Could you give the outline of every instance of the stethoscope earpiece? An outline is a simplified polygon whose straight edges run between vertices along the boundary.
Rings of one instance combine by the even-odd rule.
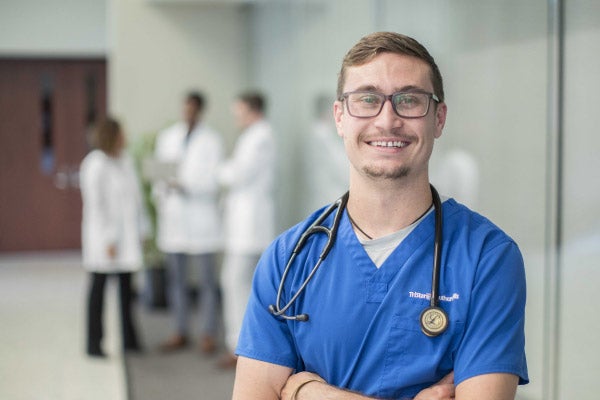
[[[269,305],[268,309],[270,313],[276,316],[278,316],[288,320],[294,320],[302,322],[306,322],[310,319],[309,318],[308,314],[300,314],[291,316],[283,314],[281,311],[277,311],[275,305]]]
[[[310,319],[309,318],[308,314],[298,314],[295,319],[302,322],[306,322]]]

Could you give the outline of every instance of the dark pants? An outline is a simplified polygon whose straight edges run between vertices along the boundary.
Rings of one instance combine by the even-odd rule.
[[[131,281],[132,273],[123,273],[109,274],[92,272],[90,275],[90,281],[88,302],[87,327],[87,349],[88,353],[102,353],[101,344],[103,333],[103,316],[105,283],[109,275],[113,275],[119,278],[120,311],[122,335],[123,346],[124,350],[135,350],[139,349],[139,345],[132,317],[132,309],[131,302],[132,298]]]

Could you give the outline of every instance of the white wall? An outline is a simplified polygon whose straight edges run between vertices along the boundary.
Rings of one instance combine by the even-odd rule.
[[[5,56],[83,57],[96,56],[104,56],[107,50],[106,31],[106,0],[1,0],[0,5],[0,55]]]
[[[202,90],[209,98],[205,121],[229,137],[234,129],[231,118],[230,105],[234,97],[247,83],[248,58],[245,44],[246,30],[245,12],[243,7],[232,5],[180,4],[155,4],[140,0],[111,0],[110,7],[109,99],[110,110],[124,121],[129,132],[133,135],[155,132],[181,117],[182,96],[191,88]]]

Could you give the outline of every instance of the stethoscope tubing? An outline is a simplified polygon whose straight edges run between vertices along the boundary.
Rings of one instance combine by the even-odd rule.
[[[287,311],[302,293],[319,268],[333,246],[336,238],[341,218],[348,202],[349,192],[347,192],[323,212],[303,233],[298,240],[287,263],[281,278],[277,293],[276,303],[268,307],[269,311],[275,316],[288,320],[294,320],[305,322],[309,320],[308,314],[286,315]],[[439,307],[439,289],[442,246],[442,204],[437,190],[431,184],[430,186],[435,214],[434,257],[432,271],[432,279],[430,305],[421,314],[420,320],[423,333],[430,337],[435,337],[445,331],[448,325],[448,319],[444,310]],[[317,261],[309,274],[297,291],[284,306],[280,307],[285,282],[296,257],[304,246],[310,235],[323,232],[327,237],[327,241]],[[328,228],[320,224],[335,210],[336,212],[331,227]]]
[[[347,192],[322,213],[300,237],[295,246],[284,270],[278,289],[276,302],[276,306],[270,304],[269,309],[272,314],[287,319],[303,321],[308,321],[308,314],[301,314],[290,316],[285,314],[303,291],[319,268],[333,246],[341,218],[349,197],[349,192]],[[297,255],[303,247],[311,234],[324,233],[327,237],[327,241],[315,265],[301,286],[287,303],[282,308],[280,307],[284,284],[291,267]],[[331,228],[327,228],[321,224],[335,209],[336,211]]]
[[[432,307],[438,307],[439,301],[439,292],[440,270],[442,250],[442,207],[439,195],[436,189],[431,185],[430,185],[435,213],[434,256],[432,272],[432,283],[430,305]]]

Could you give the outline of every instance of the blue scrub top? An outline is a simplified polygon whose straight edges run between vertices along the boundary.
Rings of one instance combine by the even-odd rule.
[[[378,270],[359,242],[344,211],[334,246],[311,281],[287,314],[307,313],[310,318],[308,322],[288,321],[274,316],[268,312],[269,305],[275,303],[280,280],[291,253],[300,235],[320,214],[321,210],[280,236],[263,255],[258,265],[236,353],[246,357],[316,373],[333,385],[376,397],[400,399],[413,397],[421,390],[437,382],[454,369],[456,384],[476,375],[491,373],[511,373],[519,376],[521,385],[528,382],[524,345],[525,278],[522,256],[515,242],[487,219],[450,199],[443,203],[443,244],[440,283],[440,305],[449,315],[449,327],[442,335],[432,338],[421,333],[419,315],[429,304],[432,274],[435,215],[431,212],[404,240]],[[315,264],[326,241],[324,233],[311,236],[295,261],[285,283],[281,307],[296,292]],[[331,214],[323,224],[330,227],[333,218]]]

